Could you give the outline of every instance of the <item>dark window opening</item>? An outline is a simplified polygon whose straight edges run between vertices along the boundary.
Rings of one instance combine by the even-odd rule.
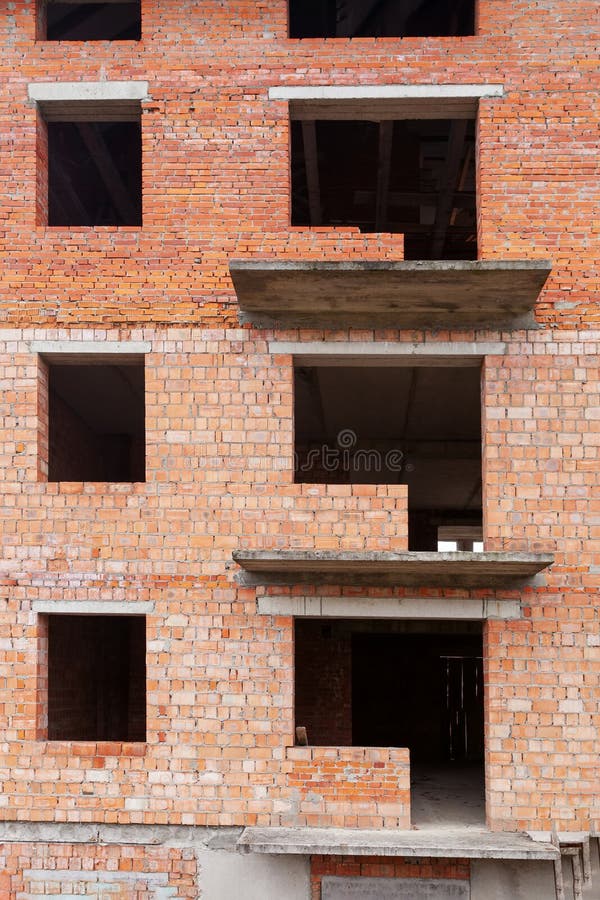
[[[291,38],[380,37],[461,36],[475,34],[475,0],[289,0],[289,30]]]
[[[295,727],[305,728],[308,745],[327,746],[396,747],[410,749],[412,819],[415,824],[463,823],[484,824],[484,695],[482,627],[480,622],[451,622],[356,620],[295,620]]]
[[[48,481],[141,482],[145,481],[145,435],[144,364],[114,365],[64,365],[50,364],[49,369],[49,426]]]
[[[454,366],[405,367],[393,366],[332,366],[308,367],[296,366],[294,379],[295,481],[305,483],[350,483],[407,484],[408,491],[409,549],[417,551],[482,549],[482,461],[480,371],[478,367]],[[457,546],[445,547],[445,542],[454,542]]]
[[[356,226],[363,232],[384,232],[405,234],[405,259],[477,259],[477,236],[475,158],[475,124],[473,119],[421,119],[373,122],[358,120],[309,120],[292,122],[291,138],[292,226]]]
[[[146,741],[146,711],[145,616],[49,615],[48,620],[48,740]]]
[[[142,151],[140,122],[131,121],[87,121],[65,122],[51,121],[47,123],[48,135],[48,225],[53,226],[102,226],[111,225],[140,226],[142,222]]]
[[[46,40],[58,41],[141,40],[141,2],[120,2],[116,0],[109,2],[57,2],[47,0],[44,10]]]

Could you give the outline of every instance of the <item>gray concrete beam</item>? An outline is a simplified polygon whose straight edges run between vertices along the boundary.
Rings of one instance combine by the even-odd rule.
[[[521,603],[517,600],[505,600],[466,598],[427,598],[357,597],[271,596],[259,597],[257,602],[259,614],[278,616],[336,618],[456,620],[517,619],[522,617]]]
[[[364,342],[340,341],[275,341],[269,341],[269,352],[275,355],[291,355],[298,364],[305,366],[340,366],[399,367],[434,366],[479,367],[486,356],[501,356],[505,354],[507,346],[505,342],[441,342],[437,343],[368,341]]]
[[[54,600],[39,600],[32,602],[32,610],[38,614],[109,615],[149,615],[155,612],[155,602],[70,600],[66,601]]]

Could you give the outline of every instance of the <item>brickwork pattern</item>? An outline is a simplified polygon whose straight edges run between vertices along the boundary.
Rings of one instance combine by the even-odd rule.
[[[358,877],[417,878],[440,879],[468,879],[470,875],[470,866],[468,860],[406,859],[379,857],[370,857],[312,856],[311,861],[311,900],[321,900],[321,883],[323,876]]]
[[[36,900],[40,897],[68,896],[73,897],[100,897],[118,900],[175,900],[179,898],[198,900],[197,863],[192,850],[159,848],[141,845],[55,844],[38,843],[0,845],[0,893],[5,900]]]
[[[238,546],[403,549],[406,539],[406,501],[399,487],[314,489],[293,485],[293,360],[269,353],[268,340],[507,341],[506,356],[487,359],[484,376],[484,533],[487,550],[553,550],[557,563],[534,587],[476,594],[522,599],[524,619],[510,623],[490,621],[486,629],[486,749],[488,821],[496,829],[585,830],[600,820],[598,736],[600,725],[599,515],[598,489],[600,273],[596,212],[600,204],[597,145],[600,73],[596,42],[597,0],[479,0],[477,37],[317,42],[287,41],[285,2],[173,3],[169,0],[143,0],[143,40],[138,43],[69,43],[68,66],[63,44],[35,42],[34,4],[16,0],[0,16],[0,126],[9,152],[0,153],[0,309],[3,317],[0,410],[1,524],[0,717],[3,753],[0,817],[43,821],[245,825],[302,822],[285,765],[293,737],[293,621],[256,615],[256,590],[240,586],[230,552]],[[551,258],[554,269],[536,307],[537,327],[529,331],[258,331],[241,325],[227,263],[231,257],[402,258],[402,238],[289,227],[289,125],[287,104],[267,100],[271,85],[503,83],[504,97],[482,100],[478,124],[478,245],[481,259]],[[50,229],[43,227],[45,146],[26,83],[64,80],[149,79],[150,99],[143,104],[144,228]],[[146,363],[146,484],[46,483],[43,463],[48,444],[40,362],[28,347],[31,339],[151,340]],[[147,624],[147,743],[46,742],[39,725],[44,691],[44,639],[33,601],[87,601],[154,602]],[[358,781],[345,802],[356,809],[364,790]],[[464,595],[423,586],[418,596]],[[404,596],[403,590],[360,591]]]

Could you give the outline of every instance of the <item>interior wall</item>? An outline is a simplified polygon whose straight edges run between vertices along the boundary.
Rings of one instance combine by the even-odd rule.
[[[311,745],[351,746],[352,742],[351,665],[351,635],[335,632],[329,624],[316,620],[297,619],[295,623],[295,725],[307,727],[308,741]]]

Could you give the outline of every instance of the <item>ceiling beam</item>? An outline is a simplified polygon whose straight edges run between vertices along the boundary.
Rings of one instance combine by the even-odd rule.
[[[389,191],[391,167],[394,122],[389,120],[379,123],[378,169],[377,174],[375,221],[375,230],[382,233],[385,229],[389,199]]]
[[[139,213],[132,201],[125,185],[102,136],[94,122],[78,122],[77,126],[81,136],[99,173],[109,193],[112,203],[124,222],[134,224],[139,218]]]
[[[446,236],[455,202],[454,197],[456,191],[468,123],[464,120],[452,120],[448,141],[448,150],[442,174],[442,180],[437,207],[431,247],[431,259],[437,259],[441,257],[444,247]]]
[[[320,226],[322,222],[322,212],[321,207],[316,128],[315,120],[302,121],[302,132],[309,212],[311,226]]]
[[[389,191],[388,196],[388,206],[437,205],[439,193],[431,191]],[[476,209],[476,199],[474,191],[459,190],[454,193],[455,208],[472,210]],[[375,192],[371,190],[356,190],[354,194],[354,204],[359,205],[366,205],[373,202]],[[470,160],[470,151],[464,159],[467,164]]]

